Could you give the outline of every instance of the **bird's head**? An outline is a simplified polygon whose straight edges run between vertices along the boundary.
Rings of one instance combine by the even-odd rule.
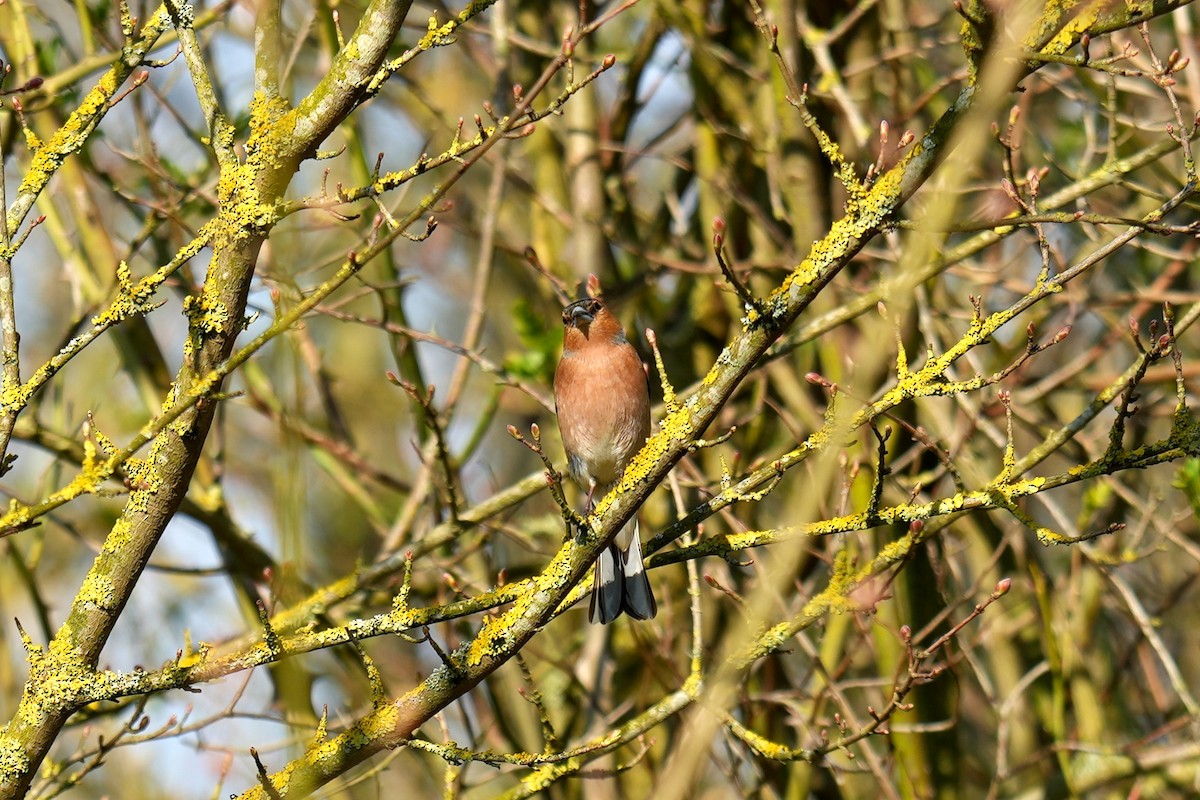
[[[600,299],[593,297],[588,297],[567,305],[563,310],[564,340],[565,349],[570,350],[576,349],[590,343],[600,343],[619,342],[625,339],[624,330],[617,318],[610,313]]]

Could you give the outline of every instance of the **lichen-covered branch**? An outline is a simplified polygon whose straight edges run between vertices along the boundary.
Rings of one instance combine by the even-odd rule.
[[[5,211],[8,231],[15,232],[65,159],[77,152],[88,140],[110,107],[110,103],[126,80],[170,25],[164,4],[160,5],[142,27],[136,39],[129,42],[121,54],[88,92],[63,126],[48,140],[37,147],[33,160],[23,179],[11,204]]]

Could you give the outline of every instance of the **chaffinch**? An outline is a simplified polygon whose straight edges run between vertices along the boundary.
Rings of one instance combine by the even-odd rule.
[[[595,498],[602,497],[618,482],[627,464],[648,438],[650,431],[648,376],[635,349],[627,339],[623,327],[598,297],[589,297],[567,305],[563,310],[564,350],[553,379],[558,422],[572,478],[587,492],[586,513],[592,513]],[[623,612],[641,621],[656,616],[657,608],[643,563],[636,512],[597,560],[588,620],[608,624]]]

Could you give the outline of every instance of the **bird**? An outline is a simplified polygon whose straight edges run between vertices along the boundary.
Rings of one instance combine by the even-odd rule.
[[[586,491],[585,514],[592,514],[595,500],[607,494],[619,481],[628,463],[649,438],[651,421],[647,371],[619,321],[598,296],[588,296],[564,306],[562,317],[564,328],[564,351],[554,374],[554,393],[557,417],[571,478]],[[623,612],[638,620],[653,619],[658,610],[644,567],[636,512],[597,559],[589,610],[590,623],[609,624]],[[593,278],[588,287],[599,286]]]

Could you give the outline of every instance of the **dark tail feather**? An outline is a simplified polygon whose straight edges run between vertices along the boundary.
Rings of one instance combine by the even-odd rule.
[[[609,624],[622,612],[622,606],[624,577],[621,570],[623,559],[621,552],[615,543],[611,543],[601,554],[596,562],[593,586],[589,610],[589,619],[590,623]]]
[[[622,609],[632,617],[639,620],[653,619],[657,612],[657,607],[643,562],[639,533],[636,523],[627,549],[621,554],[622,576]]]

